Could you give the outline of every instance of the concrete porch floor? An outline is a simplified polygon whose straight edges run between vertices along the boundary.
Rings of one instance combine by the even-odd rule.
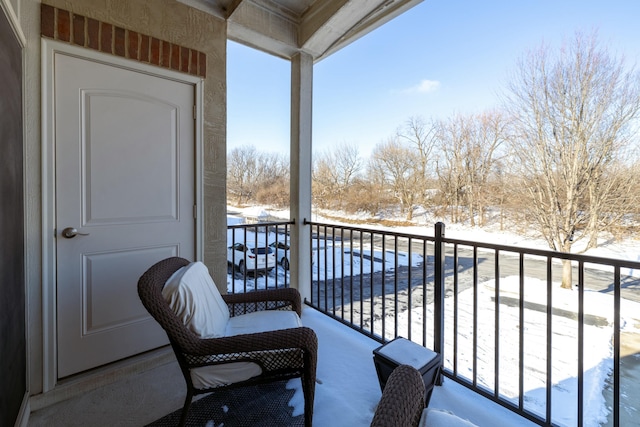
[[[100,387],[89,391],[86,379],[70,380],[62,384],[55,397],[40,396],[33,399],[28,426],[33,427],[114,426],[141,427],[183,406],[186,390],[183,377],[170,349],[166,348],[121,364],[119,376],[110,371],[96,372],[94,381],[105,383]],[[314,425],[325,427],[368,425],[380,395],[371,350],[377,347],[378,343],[306,306],[302,318],[304,324],[314,329],[318,335],[319,345],[318,378],[322,382],[317,385],[314,413]],[[534,424],[483,398],[450,380],[445,380],[444,385],[435,389],[429,406],[462,414],[480,426],[508,425],[513,426],[533,426]],[[331,388],[332,374],[338,364],[344,372],[354,372],[353,378],[342,378],[364,390],[364,397],[351,395],[337,396]],[[358,346],[357,360],[335,360],[335,354],[356,355],[352,350],[340,350],[340,346]],[[347,410],[362,414],[359,424],[353,425],[353,417],[340,415]]]
[[[28,426],[38,427],[53,426],[106,426],[144,426],[181,407],[184,403],[186,388],[182,374],[173,354],[168,347],[167,355],[157,353],[149,356],[155,366],[136,372],[132,372],[120,380],[106,384],[101,387],[41,408],[37,408],[31,413]],[[75,384],[63,384],[62,387],[73,387]]]

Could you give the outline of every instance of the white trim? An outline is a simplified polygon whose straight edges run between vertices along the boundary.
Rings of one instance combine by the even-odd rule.
[[[31,411],[29,395],[27,391],[24,396],[19,412],[14,425],[16,427],[28,427],[29,418]]]
[[[196,142],[195,153],[195,186],[196,193],[195,197],[196,205],[196,237],[195,260],[203,261],[204,257],[204,244],[202,236],[204,236],[204,185],[203,187],[204,165],[203,124],[203,115],[204,86],[202,78],[195,83],[195,124],[194,134]]]
[[[42,112],[42,156],[41,160],[42,192],[42,309],[43,333],[43,392],[46,393],[55,387],[57,380],[56,293],[56,258],[54,230],[55,226],[55,162],[54,59],[56,52],[104,64],[193,85],[195,93],[196,119],[194,124],[195,152],[195,181],[196,189],[195,200],[198,210],[195,226],[196,257],[201,260],[203,251],[202,233],[204,216],[202,178],[203,164],[202,122],[203,88],[204,82],[202,78],[103,53],[56,41],[42,38],[41,42],[42,78],[41,76]]]
[[[26,39],[23,32],[22,32],[18,17],[13,9],[12,5],[6,0],[0,0],[0,9],[4,12],[15,35],[22,49],[26,46]]]
[[[55,347],[56,338],[55,317],[55,282],[56,272],[55,243],[53,231],[55,224],[55,185],[54,157],[55,149],[54,142],[53,51],[44,41],[41,45],[41,108],[42,112],[41,121],[42,140],[41,145],[41,180],[42,196],[41,204],[42,212],[42,259],[42,346],[43,392],[49,391],[55,386],[57,361]]]

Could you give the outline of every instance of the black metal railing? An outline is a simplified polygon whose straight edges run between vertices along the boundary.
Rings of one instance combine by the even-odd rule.
[[[419,303],[426,310],[427,300],[433,298],[433,263],[424,262],[427,252],[427,242],[434,238],[380,230],[374,230],[357,227],[341,226],[307,222],[312,228],[311,238],[312,254],[312,305],[364,334],[382,342],[392,339],[400,334],[412,340],[417,335],[422,336],[421,344],[433,347],[433,333],[429,333],[426,323],[419,331],[412,327],[402,331],[397,317],[409,307]]]
[[[631,272],[640,270],[640,263],[635,262],[446,238],[444,224],[435,224],[434,237],[304,221],[311,229],[312,264],[310,305],[339,321],[382,343],[401,335],[443,354],[445,376],[540,425],[561,425],[567,414],[579,426],[584,425],[587,409],[605,405],[592,399],[610,399],[611,413],[605,423],[620,426],[621,408],[638,400],[640,396],[622,395],[621,330],[621,302],[640,301],[640,285]],[[560,288],[563,266],[572,270],[572,290]],[[610,339],[594,341],[600,334]]]
[[[244,224],[228,225],[227,246],[228,275],[229,281],[227,289],[229,293],[240,293],[258,289],[279,288],[289,287],[289,261],[290,229],[294,222],[287,221],[285,222],[263,222],[252,224]],[[239,250],[231,250],[235,247]]]

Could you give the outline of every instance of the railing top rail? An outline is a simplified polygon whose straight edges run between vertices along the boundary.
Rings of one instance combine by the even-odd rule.
[[[636,261],[580,254],[568,253],[556,251],[526,247],[479,242],[467,240],[443,237],[440,241],[446,244],[452,244],[499,251],[515,253],[521,255],[531,255],[549,258],[563,259],[593,264],[609,265],[615,267],[634,269],[640,269],[640,262]],[[435,236],[430,236],[411,233],[405,233],[393,231],[337,224],[325,223],[313,221],[309,221],[305,219],[303,225],[308,225],[326,227],[349,230],[368,233],[377,233],[387,236],[394,236],[415,239],[421,239],[432,242],[436,241]]]
[[[533,255],[551,258],[555,258],[594,264],[603,264],[623,268],[640,269],[640,262],[635,261],[604,257],[570,253],[526,247],[503,245],[488,243],[484,243],[466,240],[443,237],[442,241],[447,244],[456,244],[459,246],[467,246],[485,249],[489,249],[504,252],[511,252],[524,255]]]
[[[292,225],[296,223],[293,219],[289,221],[266,222],[247,223],[228,225],[227,226],[228,229],[237,228],[248,228],[265,227],[269,227],[287,225]]]
[[[338,228],[352,231],[368,233],[378,233],[382,235],[389,236],[394,236],[415,239],[424,240],[434,242],[435,238],[432,236],[423,235],[412,233],[406,233],[387,230],[383,230],[371,228],[358,227],[346,225],[325,223],[317,222],[313,221],[309,221],[305,219],[304,221],[304,225],[308,225],[325,227]]]

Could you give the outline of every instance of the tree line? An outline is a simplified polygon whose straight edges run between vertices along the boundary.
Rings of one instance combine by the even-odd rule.
[[[637,122],[640,112],[640,75],[622,59],[613,56],[599,44],[596,34],[577,34],[557,52],[544,45],[523,55],[502,94],[500,108],[479,113],[454,115],[445,119],[411,117],[391,136],[375,145],[369,157],[363,159],[356,145],[345,143],[313,155],[312,186],[313,203],[316,207],[375,215],[396,208],[409,222],[418,206],[447,222],[484,226],[489,221],[539,232],[552,250],[571,252],[579,241],[581,251],[596,247],[603,231],[618,236],[622,233],[635,231],[640,193],[640,166],[637,149]],[[253,147],[240,147],[228,154],[228,199],[239,204],[255,203],[284,206],[289,204],[289,165],[287,156],[260,152]],[[568,262],[564,267],[563,286],[571,287],[571,268]]]

